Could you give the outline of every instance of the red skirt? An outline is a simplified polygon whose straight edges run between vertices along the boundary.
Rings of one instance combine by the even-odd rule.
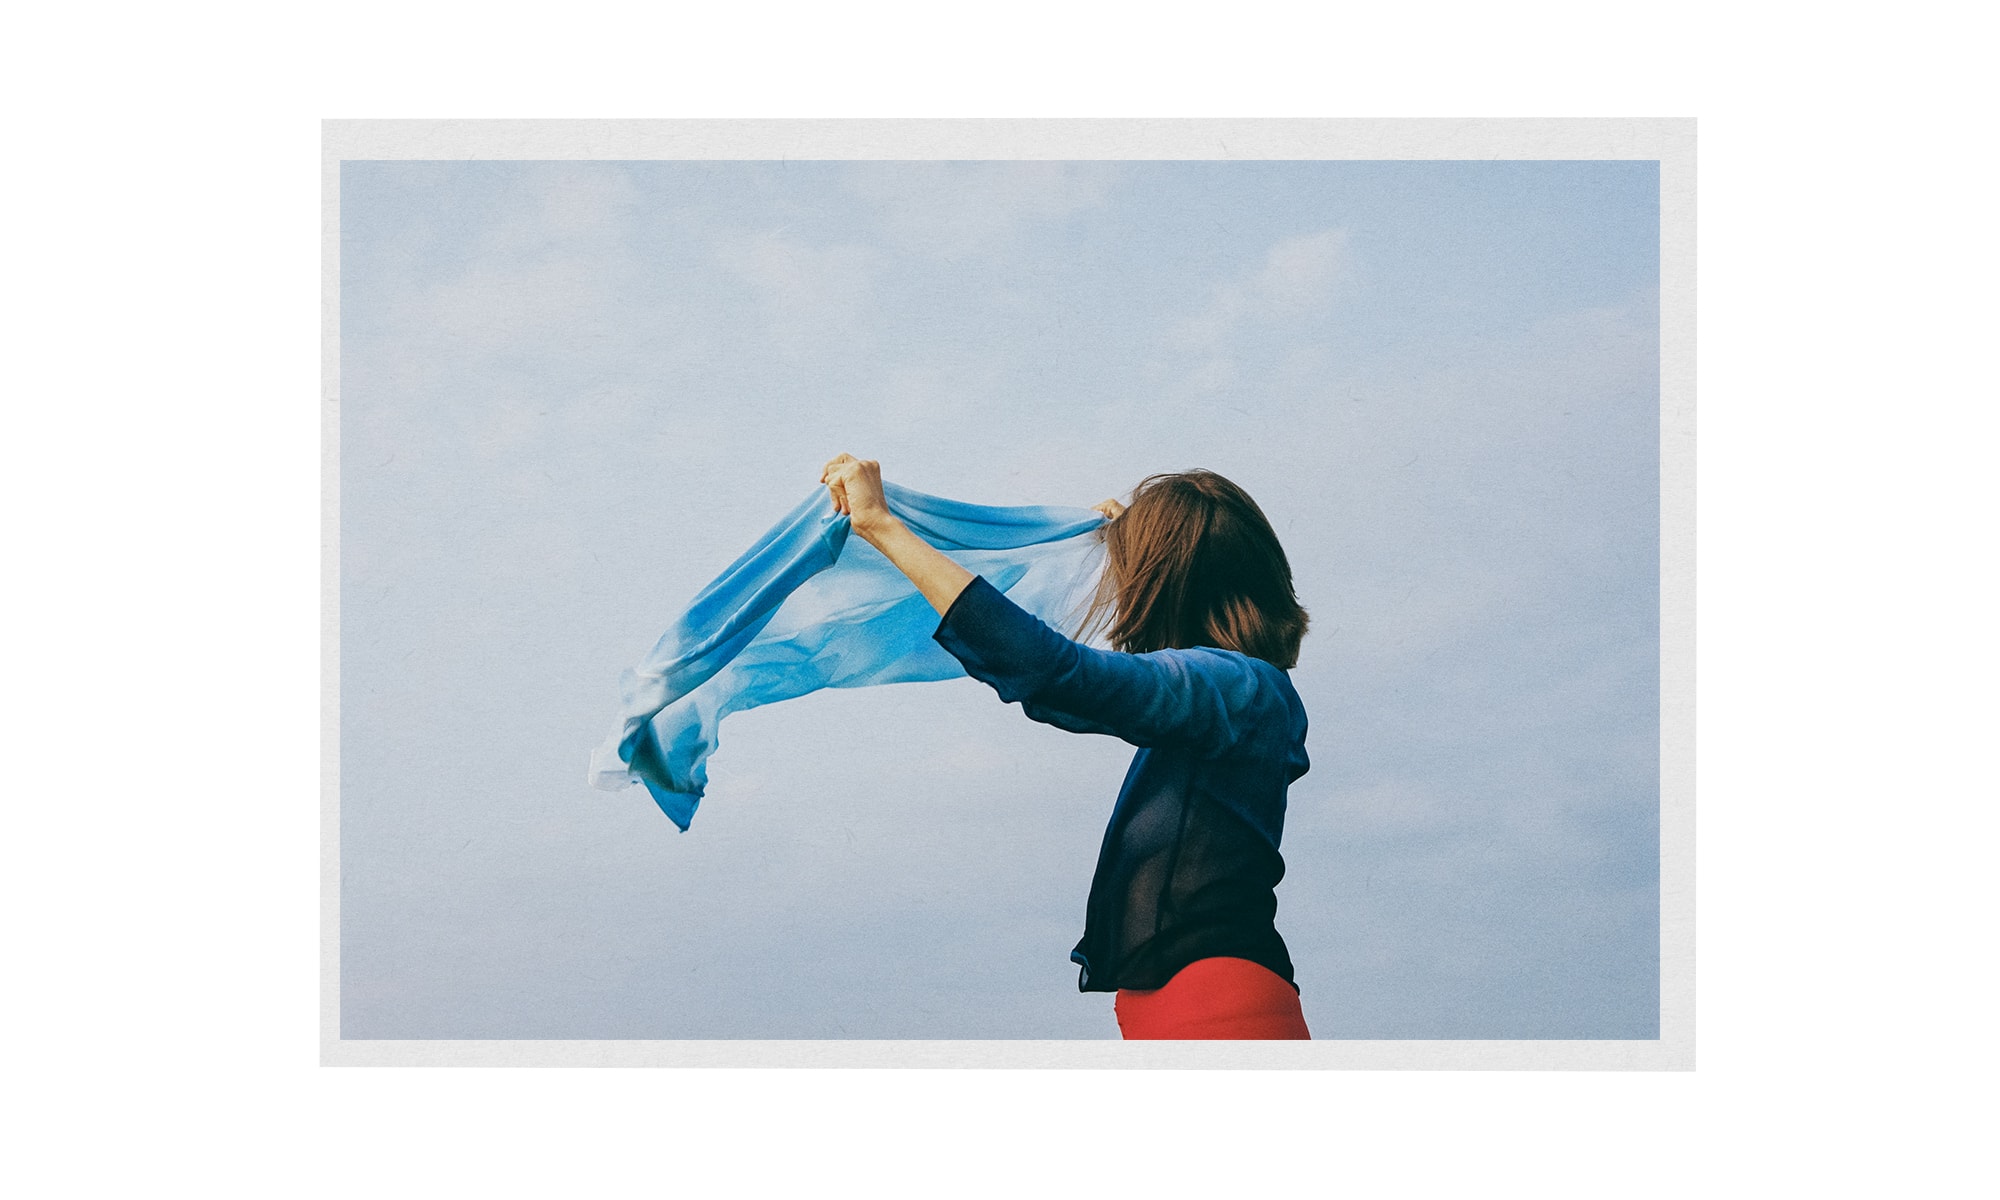
[[[1310,1040],[1297,991],[1279,975],[1260,964],[1234,957],[1211,957],[1195,961],[1180,970],[1161,988],[1148,990],[1120,989],[1115,995],[1114,1009],[1124,1040]]]

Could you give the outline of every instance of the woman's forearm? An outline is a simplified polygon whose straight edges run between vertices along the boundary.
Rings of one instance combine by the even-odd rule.
[[[882,553],[913,582],[919,591],[940,615],[944,615],[974,577],[972,573],[923,540],[892,514],[864,522],[861,518],[854,522],[853,531]]]

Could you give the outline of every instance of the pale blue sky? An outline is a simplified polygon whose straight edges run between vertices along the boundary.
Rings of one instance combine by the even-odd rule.
[[[970,680],[828,693],[730,718],[694,830],[681,836],[641,791],[592,792],[583,767],[616,711],[618,673],[643,654],[686,600],[813,485],[822,461],[841,450],[877,457],[896,481],[974,502],[1090,504],[1155,471],[1210,466],[1249,488],[1279,527],[1315,625],[1294,678],[1311,717],[1313,770],[1292,788],[1279,914],[1316,1036],[1400,1038],[1655,1037],[1658,1029],[1658,174],[1652,163],[467,163],[346,163],[342,178],[342,1018],[345,1037],[1116,1037],[1107,996],[1078,994],[1070,961],[1099,838],[1131,749],[1034,725]]]

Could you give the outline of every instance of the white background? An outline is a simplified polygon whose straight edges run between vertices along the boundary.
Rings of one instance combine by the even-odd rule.
[[[1991,735],[1989,416],[1992,242],[1979,175],[1990,137],[1965,116],[1984,66],[1949,8],[1913,8],[1893,27],[1734,6],[1627,12],[1575,6],[1313,17],[1235,5],[1231,21],[1024,5],[946,19],[930,9],[715,15],[566,7],[563,27],[500,10],[433,13],[404,4],[285,15],[279,10],[30,16],[9,40],[8,433],[0,449],[10,554],[6,882],[12,956],[10,1091],[28,1101],[8,1169],[34,1194],[93,1193],[184,1178],[214,1195],[293,1190],[523,1194],[626,1186],[753,1193],[850,1184],[906,1195],[1129,1187],[1295,1187],[1378,1196],[1512,1184],[1558,1195],[1910,1191],[1970,1188],[1988,1073],[1990,901],[1981,879],[1992,787],[1971,759]],[[1698,1070],[1691,1074],[458,1071],[317,1068],[317,416],[320,117],[614,116],[1694,116],[1700,119]]]

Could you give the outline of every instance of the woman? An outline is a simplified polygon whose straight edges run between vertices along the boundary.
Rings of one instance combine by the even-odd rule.
[[[942,617],[935,639],[979,679],[1034,719],[1071,731],[1111,734],[1139,746],[1110,820],[1090,893],[1085,932],[1074,952],[1082,991],[1114,991],[1119,1028],[1127,1039],[1308,1038],[1286,945],[1274,929],[1275,887],[1285,870],[1278,851],[1287,786],[1307,770],[1305,713],[1288,677],[1308,621],[1294,594],[1287,560],[1268,521],[1246,493],[1220,476],[1203,471],[1149,477],[1136,488],[1129,507],[1105,501],[1107,565],[1086,625],[1106,624],[1114,652],[1085,647],[1048,627],[906,528],[883,499],[879,464],[842,454],[827,464],[821,479],[853,530],[899,567]]]

